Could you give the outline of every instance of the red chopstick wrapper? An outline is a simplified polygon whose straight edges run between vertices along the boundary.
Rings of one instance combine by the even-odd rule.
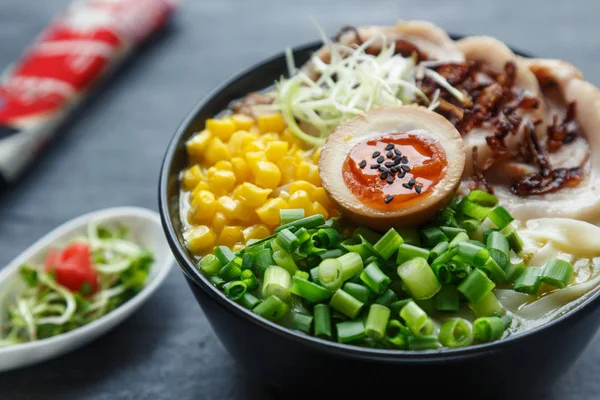
[[[128,57],[134,49],[155,32],[166,25],[177,5],[177,0],[80,0],[73,3],[43,31],[19,61],[12,65],[0,79],[0,190],[17,179],[30,163],[34,161],[48,142],[56,133],[60,125],[86,97],[92,88],[120,63]]]

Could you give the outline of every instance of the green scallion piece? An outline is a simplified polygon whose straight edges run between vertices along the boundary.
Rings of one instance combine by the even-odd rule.
[[[244,270],[251,270],[254,263],[255,255],[254,253],[249,253],[245,252],[242,256],[242,262],[241,269]]]
[[[290,306],[285,302],[275,295],[271,295],[253,309],[253,312],[271,321],[275,321],[279,319],[285,315],[290,310]]]
[[[484,298],[488,293],[492,291],[495,286],[494,282],[490,280],[484,272],[479,269],[474,269],[467,277],[464,281],[459,284],[457,288],[459,292],[461,292],[470,303],[476,304]]]
[[[565,288],[570,282],[574,273],[574,269],[572,264],[564,260],[558,259],[552,259],[545,264],[542,270],[541,277],[540,275],[541,282],[557,288]]]
[[[480,220],[484,220],[493,208],[483,206],[472,201],[465,197],[460,203],[460,209],[463,214],[469,217]]]
[[[400,315],[403,319],[410,330],[416,335],[428,335],[432,333],[434,328],[433,323],[426,313],[413,301],[406,304],[400,311]]]
[[[240,275],[240,280],[246,284],[248,291],[252,291],[256,290],[259,286],[259,281],[251,270],[245,269],[247,270],[242,270],[241,274]]]
[[[491,232],[487,238],[487,246],[490,256],[500,267],[504,269],[507,267],[509,260],[509,253],[510,247],[507,239],[502,233],[498,232]]]
[[[289,290],[292,285],[292,278],[288,271],[276,265],[271,265],[265,271],[262,289],[262,295],[264,299],[270,296],[276,296],[283,301],[287,301],[291,295]]]
[[[483,242],[486,243],[490,234],[493,232],[500,231],[496,228],[493,228],[485,226],[486,227],[482,227],[481,229],[483,236]]]
[[[218,275],[226,281],[232,281],[238,279],[242,272],[241,267],[242,261],[239,257],[233,259],[227,264],[221,268]]]
[[[311,229],[319,227],[325,224],[325,221],[322,214],[318,214],[299,219],[292,222],[280,225],[274,232],[277,233],[281,232],[283,230],[288,229],[293,232],[301,228]]]
[[[292,312],[291,324],[292,330],[298,331],[306,334],[310,334],[312,326],[313,320],[313,316],[304,313],[296,312]]]
[[[452,276],[452,280],[457,280],[459,281],[467,277],[470,271],[470,267],[462,261],[458,260],[450,260],[447,265],[448,270]]]
[[[295,222],[295,221],[303,219],[305,215],[305,213],[304,209],[300,208],[298,209],[281,209],[280,212],[280,224],[283,225],[289,224]]]
[[[480,190],[473,190],[465,197],[469,200],[477,204],[487,207],[495,207],[498,203],[498,199],[493,195],[487,192]]]
[[[368,288],[360,284],[352,283],[353,282],[348,282],[344,284],[343,289],[344,291],[363,303],[369,303],[370,292]]]
[[[398,251],[396,259],[396,264],[401,264],[411,259],[419,257],[425,259],[429,259],[430,251],[426,249],[404,243],[398,247]],[[440,242],[443,243],[448,243],[446,242]]]
[[[336,324],[337,334],[337,338],[338,342],[342,343],[346,343],[353,342],[361,340],[365,337],[365,327],[362,321],[351,321],[341,322]]]
[[[318,277],[318,266],[313,268],[309,271],[310,276],[310,280],[315,283],[320,285],[320,283]]]
[[[400,245],[404,243],[403,239],[394,228],[390,228],[387,232],[374,246],[375,251],[385,260],[389,259],[396,251]]]
[[[240,300],[247,290],[247,286],[245,282],[239,280],[237,281],[228,282],[223,285],[224,293],[231,299],[235,301]]]
[[[222,289],[223,285],[227,282],[219,276],[218,275],[214,275],[209,277],[209,281],[215,286],[220,289]]]
[[[455,214],[457,213],[452,208],[447,208],[437,213],[436,218],[436,225],[440,226],[457,228],[458,225]]]
[[[255,255],[254,263],[256,268],[255,270],[258,276],[264,275],[266,268],[270,266],[275,264],[273,257],[273,252],[269,249],[265,248],[258,251]]]
[[[407,304],[413,300],[409,298],[405,299],[399,300],[392,302],[389,306],[389,307],[392,311],[393,316],[394,315],[399,315],[400,310]]]
[[[462,222],[462,225],[464,229],[465,229],[467,233],[471,233],[477,231],[481,224],[481,221],[473,218],[474,219],[467,219]]]
[[[431,298],[437,294],[442,287],[435,274],[425,258],[414,258],[398,266],[397,272],[402,281],[407,288],[414,299],[423,300]]]
[[[314,321],[314,335],[318,337],[324,338],[328,338],[328,339],[332,337],[331,322],[331,316],[330,307],[325,304],[318,304],[313,307]]]
[[[387,341],[391,343],[395,347],[399,349],[406,349],[408,340],[408,338],[411,334],[410,330],[399,321],[397,320],[389,320],[386,330],[385,336]]]
[[[354,230],[353,235],[354,236],[360,235],[361,236],[371,243],[377,243],[382,237],[382,235],[368,228],[364,227],[359,227]]]
[[[423,240],[422,242],[424,247],[432,248],[440,242],[449,241],[449,238],[444,234],[440,228],[432,227],[430,228],[426,228],[421,231],[421,236]]]
[[[431,335],[425,335],[421,336],[408,336],[408,350],[433,350],[438,348],[438,337]]]
[[[503,234],[507,237],[510,247],[518,255],[523,249],[524,243],[514,227],[512,225],[508,225],[500,231]]]
[[[380,296],[375,299],[375,303],[383,305],[387,307],[398,300],[396,293],[390,289],[386,289],[384,293]]]
[[[292,284],[289,290],[292,293],[309,301],[314,303],[318,303],[326,300],[331,297],[331,292],[325,288],[317,284],[296,276],[292,277]]]
[[[467,320],[461,318],[457,318],[446,322],[440,327],[439,340],[442,345],[451,348],[456,348],[471,345],[473,341],[473,335],[471,325]]]
[[[493,281],[498,282],[504,282],[507,280],[507,276],[505,272],[496,262],[492,257],[489,257],[486,263],[482,266],[480,268],[486,272],[490,276]]]
[[[443,233],[451,240],[456,237],[459,233],[465,233],[466,235],[466,230],[462,228],[445,226],[441,226],[440,228]]]
[[[459,293],[456,287],[451,285],[443,286],[440,291],[436,294],[435,299],[435,307],[437,311],[452,312],[457,312],[459,309],[459,301],[460,303]]]
[[[451,259],[457,255],[458,251],[458,247],[454,247],[456,248],[449,249],[433,260],[432,265],[434,266],[442,264],[447,264]]]
[[[342,286],[343,282],[342,275],[342,265],[338,259],[327,259],[322,261],[319,265],[318,270],[318,279],[320,284],[332,292],[336,291],[338,289]]]
[[[233,260],[236,256],[230,248],[226,246],[219,246],[215,247],[213,252],[219,261],[223,266],[227,264]]]
[[[404,243],[409,244],[415,246],[421,246],[420,234],[418,229],[409,227],[402,227],[400,228],[396,228],[397,232],[400,234],[404,241]]]
[[[318,246],[324,248],[332,248],[339,244],[341,235],[337,230],[330,228],[322,228],[317,231],[316,235],[317,235],[319,241]]]
[[[305,228],[299,228],[295,233],[295,234],[297,238],[301,245],[311,239],[311,235],[309,231]]]
[[[251,310],[258,305],[262,301],[255,296],[248,292],[246,292],[239,300],[240,304],[246,308]]]
[[[435,264],[431,267],[438,281],[443,285],[447,285],[453,282],[454,277],[448,267],[448,264]]]
[[[288,229],[284,229],[279,231],[276,237],[276,241],[279,246],[288,253],[292,253],[296,251],[296,249],[300,246],[300,242],[297,236]]]
[[[507,281],[511,282],[517,278],[521,274],[525,268],[525,264],[524,260],[516,255],[511,249],[509,255],[510,258],[509,263],[505,269],[505,272],[507,277]]]
[[[447,251],[449,247],[449,242],[440,242],[434,247],[429,251],[429,257],[428,259],[432,264],[439,256]]]
[[[352,319],[356,318],[362,307],[363,303],[346,292],[339,288],[333,295],[330,301],[329,306]]]
[[[491,316],[495,314],[502,314],[504,311],[502,306],[495,295],[493,291],[491,291],[482,298],[479,302],[475,304],[469,302],[468,305],[473,312],[477,318],[482,317],[486,317]]]
[[[309,273],[304,271],[299,270],[295,272],[293,276],[296,277],[306,280],[309,280],[310,276],[310,274]]]
[[[387,326],[391,312],[389,308],[386,307],[379,304],[372,304],[369,310],[365,326],[365,334],[369,337],[379,340],[385,336]]]
[[[459,243],[463,242],[467,242],[470,240],[469,237],[466,232],[459,232],[450,242],[448,246],[448,248],[453,248],[457,247]]]
[[[473,326],[473,335],[476,341],[484,343],[500,339],[503,335],[505,330],[505,325],[501,318],[495,316],[491,317],[486,317],[478,318],[474,321]]]
[[[487,261],[489,257],[489,253],[487,249],[478,246],[470,242],[461,242],[455,247],[458,249],[457,256],[459,259],[467,264],[475,266],[480,266],[484,265]]]
[[[385,274],[381,270],[377,264],[374,262],[368,265],[361,273],[360,278],[368,287],[378,294],[382,294],[390,283],[391,279]]]
[[[219,272],[222,266],[220,262],[217,257],[212,254],[208,254],[202,258],[198,264],[199,269],[207,276],[215,275]]]
[[[319,256],[322,260],[330,258],[337,258],[343,255],[344,255],[345,252],[341,249],[335,248],[337,249],[333,249],[327,250],[319,254]],[[361,261],[362,263],[362,258]]]
[[[502,229],[509,225],[515,218],[503,207],[499,205],[494,207],[487,217],[500,229]]]
[[[363,260],[365,260],[369,257],[375,254],[375,251],[372,244],[366,240],[363,236],[359,235],[354,235],[352,238],[344,240],[341,244],[342,247],[349,252],[356,253],[360,255]]]
[[[537,293],[541,284],[540,278],[542,274],[542,268],[538,267],[526,267],[522,272],[516,279],[513,286],[513,290],[519,292],[528,294],[533,295]]]
[[[341,265],[342,276],[342,280],[345,281],[359,274],[363,269],[363,261],[361,257],[358,253],[354,253],[350,252],[343,255],[337,258]]]
[[[291,254],[288,253],[284,250],[279,250],[274,252],[272,257],[275,262],[275,264],[283,268],[288,271],[292,276],[295,272],[299,270]]]

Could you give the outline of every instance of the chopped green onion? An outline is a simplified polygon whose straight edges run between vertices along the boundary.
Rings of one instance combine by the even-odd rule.
[[[299,219],[292,222],[281,225],[275,229],[275,233],[279,233],[283,230],[288,229],[291,231],[295,231],[301,228],[312,229],[324,225],[325,221],[322,214],[318,214]]]
[[[459,243],[463,242],[467,242],[469,241],[469,237],[466,232],[460,232],[449,243],[448,248],[452,248],[457,247]]]
[[[304,209],[300,208],[298,209],[281,209],[280,212],[280,224],[283,225],[289,224],[296,221],[304,218],[305,214],[305,213]]]
[[[397,320],[389,320],[386,330],[385,336],[387,341],[391,343],[396,347],[400,349],[405,349],[407,345],[408,337],[410,334],[410,330],[399,321]]]
[[[484,317],[476,319],[473,324],[473,332],[474,338],[478,341],[483,343],[493,341],[499,339],[503,336],[505,329],[505,325],[501,318],[495,316],[491,317]]]
[[[470,267],[461,261],[459,260],[450,260],[447,265],[449,271],[454,281],[455,280],[461,280],[467,277],[470,271]]]
[[[493,291],[491,291],[486,295],[477,303],[468,303],[469,308],[472,310],[476,317],[484,317],[491,316],[497,313],[501,315],[504,311],[502,306],[497,299]]]
[[[362,307],[363,303],[346,292],[339,288],[334,294],[331,299],[329,305],[336,310],[352,319],[356,318]]]
[[[420,258],[414,258],[402,264],[397,268],[397,272],[405,286],[407,287],[414,299],[421,300],[432,298],[441,289],[441,285],[426,259],[418,257]]]
[[[240,280],[245,283],[249,291],[251,291],[256,290],[259,286],[259,282],[258,280],[252,271],[253,270],[242,270],[240,277]]]
[[[220,289],[221,289],[224,284],[227,282],[219,276],[218,275],[214,275],[209,277],[209,281],[215,286]]]
[[[221,265],[225,265],[232,261],[235,257],[235,255],[229,247],[225,246],[216,246],[213,252],[219,261]]]
[[[254,265],[255,254],[253,253],[249,253],[245,252],[242,256],[242,262],[241,269],[243,270],[247,270],[252,269],[253,263]]]
[[[409,227],[404,227],[400,228],[396,228],[397,232],[400,234],[404,241],[404,243],[409,244],[415,246],[420,246],[421,243],[420,238],[420,234],[418,229]]]
[[[425,335],[421,336],[408,336],[408,350],[433,350],[438,348],[438,337],[431,335]]]
[[[389,259],[396,251],[400,245],[404,243],[403,239],[394,228],[388,229],[388,231],[374,246],[375,251],[385,260]]]
[[[353,321],[341,322],[336,324],[338,342],[345,343],[357,341],[363,339],[365,335],[365,328],[363,322],[359,320],[360,321]]]
[[[207,276],[215,275],[219,272],[221,268],[221,264],[217,257],[211,254],[208,254],[201,259],[198,266],[203,273]]]
[[[391,279],[381,271],[381,270],[375,262],[368,264],[360,275],[360,279],[370,288],[377,294],[382,294],[390,283]]]
[[[508,315],[505,315],[501,317],[501,319],[504,325],[505,329],[505,330],[509,328],[513,320],[512,316]]]
[[[245,282],[241,281],[231,281],[233,282],[228,282],[223,285],[224,292],[229,298],[235,301],[241,299],[247,290],[247,286]]]
[[[341,256],[337,258],[341,265],[342,276],[342,280],[345,281],[353,277],[362,272],[363,268],[363,263],[362,259],[358,253],[354,253],[350,252]]]
[[[523,249],[524,243],[514,227],[512,225],[508,225],[500,231],[503,234],[507,237],[510,247],[515,253],[519,254]]]
[[[481,224],[481,221],[477,219],[467,219],[462,222],[462,224],[467,233],[471,233],[477,231]]]
[[[400,315],[404,320],[409,329],[416,335],[427,335],[433,333],[433,324],[431,320],[425,312],[413,301],[406,304],[400,311]]]
[[[253,312],[271,321],[275,321],[282,317],[288,312],[290,308],[288,304],[275,295],[271,295],[253,309]]]
[[[457,312],[459,309],[459,293],[455,286],[450,285],[446,286],[443,286],[440,291],[436,294],[435,299],[435,306],[437,311],[444,311]]]
[[[386,289],[386,290],[382,295],[375,299],[375,303],[383,305],[387,307],[396,301],[397,301],[397,296],[395,292],[390,289]]]
[[[329,306],[325,304],[316,304],[313,309],[314,317],[314,335],[318,337],[328,338],[332,338],[331,323],[331,314]]]
[[[330,228],[322,228],[317,231],[316,235],[317,235],[319,241],[318,246],[324,248],[332,248],[336,246],[340,240],[340,233],[334,229]]]
[[[453,282],[453,275],[450,271],[447,264],[435,264],[431,267],[438,281],[443,285],[447,285]]]
[[[293,276],[296,277],[306,280],[309,280],[310,276],[309,273],[304,271],[299,270],[295,272]]]
[[[375,251],[372,244],[367,241],[363,236],[359,235],[354,235],[353,237],[342,242],[341,246],[349,252],[356,253],[360,255],[363,260],[364,260],[373,255]]]
[[[299,228],[295,233],[295,234],[297,238],[301,245],[311,239],[311,235],[307,229],[305,228]]]
[[[428,259],[430,254],[429,250],[408,244],[404,243],[398,247],[398,252],[396,260],[396,264],[401,264],[411,259],[419,257],[421,258]],[[443,243],[448,243],[446,242],[440,242]]]
[[[283,268],[288,271],[292,276],[295,272],[299,270],[291,254],[288,253],[284,250],[279,250],[274,252],[272,257],[275,262],[275,264]]]
[[[319,256],[322,260],[330,258],[337,258],[341,256],[345,253],[342,249],[336,249],[338,248],[334,249],[327,250],[319,254]],[[347,253],[350,254],[352,253]],[[362,258],[361,261],[362,263]]]
[[[375,232],[368,228],[364,227],[359,227],[353,232],[353,236],[361,235],[359,236],[361,236],[369,242],[372,243],[377,243],[382,237],[382,235],[376,232]]]
[[[458,224],[455,216],[455,212],[452,208],[447,208],[437,214],[436,219],[436,224],[443,227],[448,227],[457,228]]]
[[[540,278],[542,274],[542,268],[536,267],[526,267],[522,272],[516,279],[513,286],[513,290],[524,293],[528,294],[533,295],[537,293],[541,284]]]
[[[342,274],[342,264],[336,259],[327,259],[322,261],[319,265],[318,270],[318,279],[320,284],[332,292],[335,291],[341,287],[343,283]]]
[[[432,262],[442,254],[448,250],[449,244],[448,242],[440,242],[434,247],[430,250],[428,259],[431,263]]]
[[[488,214],[488,218],[500,229],[504,228],[512,222],[514,218],[503,206],[498,205]]]
[[[498,232],[491,232],[487,238],[487,246],[490,256],[500,267],[504,269],[508,265],[509,257],[509,244],[507,239],[502,233]]]
[[[556,288],[565,288],[570,282],[574,273],[574,269],[572,264],[566,261],[559,259],[554,259],[547,262],[543,268],[540,278],[541,282],[552,286]]]
[[[271,265],[265,271],[263,281],[262,293],[263,299],[273,295],[284,301],[288,301],[290,294],[289,290],[292,284],[292,278],[288,271],[276,265]]]
[[[489,227],[485,226],[487,227],[482,227],[483,241],[483,242],[487,243],[488,238],[491,233],[493,232],[500,231],[496,228],[493,228]]]
[[[353,282],[348,282],[344,284],[343,289],[344,291],[363,303],[367,303],[369,301],[370,293],[368,288],[360,284],[352,283]]]
[[[293,330],[299,331],[306,334],[310,334],[311,329],[313,321],[313,316],[306,314],[298,312],[293,312],[292,317],[291,326]]]
[[[296,276],[292,277],[292,285],[289,291],[294,294],[314,303],[318,303],[326,300],[331,297],[331,292],[325,288],[317,284]]]
[[[262,276],[267,267],[275,264],[272,256],[273,252],[269,249],[262,249],[255,254],[255,258],[254,263],[255,261],[257,275]]]
[[[457,318],[446,322],[440,327],[439,338],[440,343],[444,346],[452,348],[464,347],[472,344],[473,340],[473,335],[471,325],[467,320],[461,318]]]
[[[505,270],[507,277],[507,281],[512,281],[516,279],[522,272],[525,268],[525,263],[523,259],[519,257],[511,250],[510,253],[510,260],[508,265]]]
[[[455,257],[458,252],[458,247],[456,247],[446,251],[436,258],[434,260],[431,265],[435,266],[441,264],[445,264],[449,262],[453,257]]]
[[[309,271],[311,281],[317,284],[320,284],[318,277],[318,270],[319,270],[318,266],[313,268]]]
[[[391,313],[390,309],[386,307],[379,304],[372,304],[369,311],[365,326],[365,332],[367,336],[376,339],[380,339],[384,337],[389,318]]]
[[[428,228],[421,230],[421,236],[423,239],[423,246],[426,247],[432,248],[440,242],[449,241],[449,238],[444,234],[440,228],[432,227],[433,228]]]
[[[461,282],[457,288],[459,292],[461,292],[470,303],[476,304],[484,298],[496,285],[489,279],[485,273],[478,269],[474,269],[463,282]]]
[[[251,310],[258,305],[261,301],[255,296],[248,292],[246,292],[239,300],[240,304],[246,308]]]
[[[452,239],[456,237],[459,233],[465,233],[466,235],[466,230],[462,228],[455,227],[441,226],[440,228],[443,233],[450,239]]]
[[[467,264],[475,266],[480,266],[484,265],[487,261],[489,257],[489,253],[487,249],[478,246],[470,242],[461,242],[455,247],[458,249],[457,256],[459,259]]]
[[[300,242],[297,236],[288,229],[283,229],[277,234],[276,239],[277,244],[284,250],[288,253],[293,253],[300,246]]]
[[[506,282],[507,278],[505,271],[500,267],[492,257],[489,257],[487,262],[483,266],[479,267],[486,272],[490,276],[493,281],[498,282]]]
[[[394,315],[399,315],[400,310],[407,304],[413,300],[409,298],[405,299],[399,300],[392,302],[389,306],[389,307]]]
[[[230,281],[238,279],[242,271],[240,267],[242,262],[240,258],[235,258],[219,270],[219,276],[226,281]]]

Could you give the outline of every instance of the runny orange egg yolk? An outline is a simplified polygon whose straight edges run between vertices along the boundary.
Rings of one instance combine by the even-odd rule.
[[[370,138],[356,144],[348,154],[342,167],[343,178],[351,193],[364,204],[373,208],[384,211],[392,211],[404,208],[410,203],[418,201],[431,193],[444,176],[447,165],[447,161],[445,153],[436,140],[427,136],[410,133],[393,133],[375,138]]]

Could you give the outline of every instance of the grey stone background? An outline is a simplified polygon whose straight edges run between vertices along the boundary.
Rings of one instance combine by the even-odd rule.
[[[61,134],[22,182],[0,198],[0,266],[6,264],[34,241],[56,226],[82,213],[109,206],[134,205],[156,209],[158,173],[165,148],[175,128],[192,106],[210,90],[236,72],[289,46],[317,39],[318,35],[310,17],[314,17],[331,35],[343,24],[391,24],[397,19],[428,19],[453,32],[471,34],[488,34],[539,56],[564,58],[579,66],[590,81],[600,85],[600,44],[598,22],[600,1],[507,0],[503,1],[399,0],[320,0],[275,1],[267,0],[188,0],[183,3],[174,24],[163,37],[136,57],[62,130]],[[114,331],[78,351],[37,366],[0,374],[0,400],[68,399],[112,399],[266,399],[267,395],[255,383],[247,380],[217,340],[178,270],[174,269],[164,285],[142,309]],[[53,16],[68,4],[68,0],[0,0],[0,70],[16,58]],[[600,342],[596,340],[572,369],[549,392],[548,399],[600,399]]]

